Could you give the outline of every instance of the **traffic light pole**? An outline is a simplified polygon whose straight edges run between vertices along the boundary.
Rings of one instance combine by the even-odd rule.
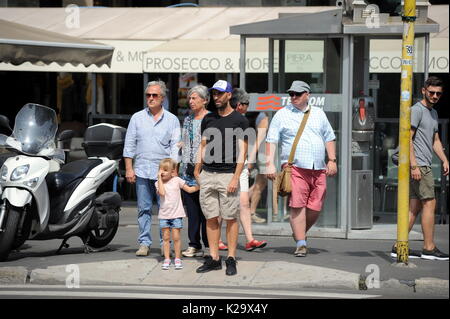
[[[397,227],[397,263],[408,264],[409,250],[409,244],[408,240],[409,234],[409,191],[410,169],[410,130],[411,126],[410,115],[410,110],[412,102],[412,83],[413,69],[414,47],[414,24],[416,17],[416,0],[405,0],[404,5],[404,9],[402,18],[403,22],[402,58],[401,73],[401,86],[400,107],[399,130],[399,158],[398,181],[398,202],[397,206],[398,210]]]

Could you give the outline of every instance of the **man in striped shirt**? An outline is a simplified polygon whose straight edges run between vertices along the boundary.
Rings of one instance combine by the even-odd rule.
[[[280,110],[274,116],[270,125],[266,140],[268,147],[268,160],[267,175],[269,179],[276,180],[276,168],[274,162],[274,156],[277,144],[281,148],[280,161],[282,165],[286,164],[302,119],[306,112],[311,112],[301,137],[296,148],[292,170],[292,191],[289,202],[290,210],[290,222],[297,245],[294,255],[298,257],[305,257],[307,253],[306,233],[318,219],[324,201],[326,190],[326,176],[334,176],[337,172],[335,134],[323,110],[319,108],[308,105],[310,93],[310,88],[308,84],[302,81],[294,81],[288,91],[292,103]],[[327,162],[325,162],[325,150],[328,156]]]

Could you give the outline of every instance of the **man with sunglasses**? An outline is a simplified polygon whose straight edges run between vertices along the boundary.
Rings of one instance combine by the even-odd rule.
[[[136,184],[136,189],[138,212],[138,218],[139,234],[138,238],[139,248],[135,255],[140,256],[147,256],[152,243],[151,232],[151,212],[154,201],[159,205],[159,197],[156,192],[155,183],[157,179],[160,161],[165,158],[169,157],[178,162],[178,153],[179,149],[177,144],[181,139],[181,133],[179,120],[176,116],[163,108],[163,103],[167,90],[164,81],[153,81],[148,83],[145,93],[147,105],[144,109],[134,114],[130,120],[127,130],[124,149],[123,156],[125,160],[126,178],[129,183]],[[160,231],[160,244],[162,243]]]
[[[411,167],[410,196],[409,230],[411,230],[418,214],[422,211],[421,223],[422,227],[424,242],[422,252],[420,256],[422,259],[435,260],[449,260],[449,255],[441,252],[436,246],[434,242],[434,231],[436,202],[434,190],[434,179],[431,166],[432,166],[433,150],[442,162],[443,173],[446,177],[449,173],[449,163],[444,152],[443,147],[438,134],[438,115],[434,107],[442,95],[443,91],[443,81],[434,76],[430,76],[426,81],[422,91],[423,99],[411,107],[411,122],[410,163]],[[390,255],[397,258],[395,244]]]
[[[323,205],[326,191],[326,176],[334,176],[337,172],[335,134],[323,110],[309,105],[310,88],[308,84],[302,81],[294,81],[288,91],[291,98],[291,103],[276,113],[272,119],[266,139],[268,160],[267,169],[267,177],[274,181],[276,177],[276,171],[274,160],[277,144],[281,148],[280,161],[282,165],[286,164],[301,122],[306,113],[310,112],[305,128],[296,148],[292,169],[292,191],[289,202],[290,210],[290,223],[297,246],[293,256],[300,257],[306,257],[307,251],[306,233],[314,225],[318,218]],[[325,150],[329,159],[325,162]]]

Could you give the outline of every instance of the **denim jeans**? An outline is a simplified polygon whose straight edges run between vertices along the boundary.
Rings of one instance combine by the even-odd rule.
[[[137,177],[136,180],[137,207],[138,209],[138,221],[139,231],[138,242],[140,245],[144,245],[150,247],[152,243],[151,233],[152,215],[152,207],[154,202],[156,202],[159,208],[159,202],[160,200],[156,190],[155,184],[156,180],[154,180]],[[162,236],[161,229],[159,229],[160,241],[160,246],[162,243]]]

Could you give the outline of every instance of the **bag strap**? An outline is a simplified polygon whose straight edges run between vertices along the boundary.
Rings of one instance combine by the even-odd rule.
[[[306,125],[306,122],[310,114],[311,108],[311,106],[309,106],[309,109],[305,112],[301,123],[295,138],[294,141],[288,160],[288,165],[292,165],[294,158],[297,145],[301,136]]]

